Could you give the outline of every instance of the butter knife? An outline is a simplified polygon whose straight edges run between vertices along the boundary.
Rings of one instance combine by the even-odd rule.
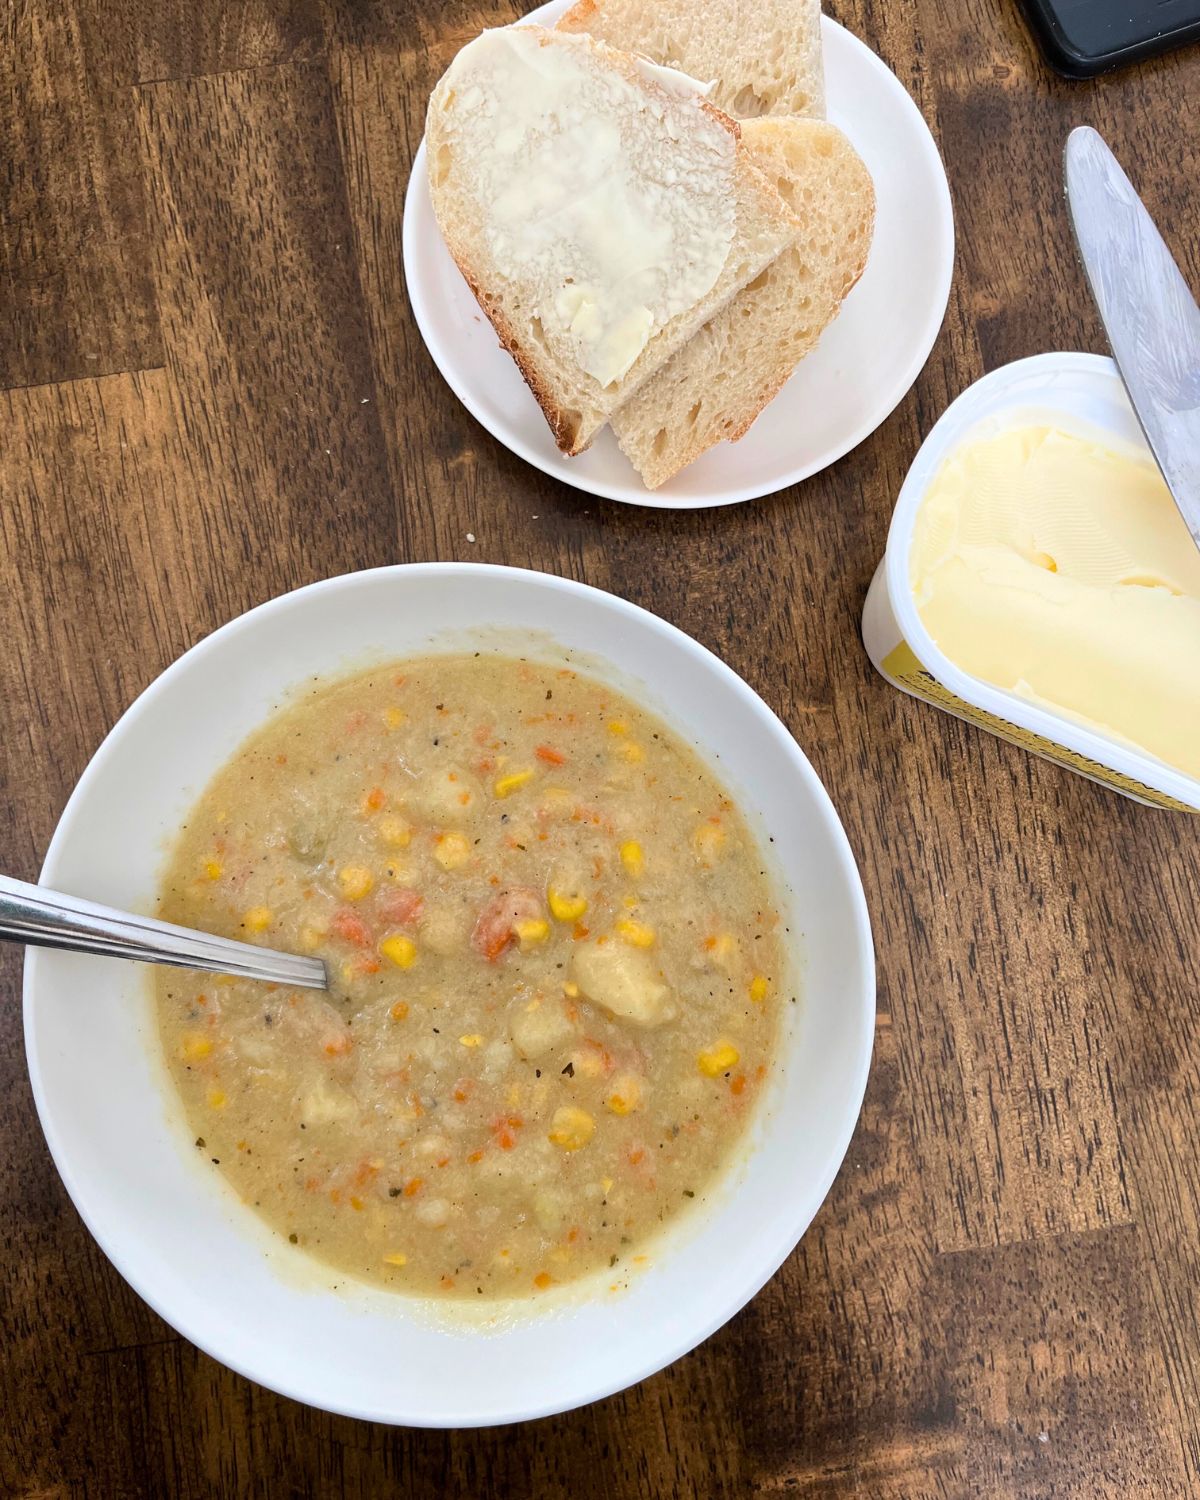
[[[1078,246],[1112,351],[1133,408],[1174,499],[1195,542],[1200,548],[1200,309],[1154,223],[1107,144],[1093,128],[1080,126],[1071,132],[1065,149],[1065,173],[1068,204]]]

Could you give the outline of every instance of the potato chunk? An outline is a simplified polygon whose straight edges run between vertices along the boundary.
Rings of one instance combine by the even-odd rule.
[[[585,998],[607,1011],[615,1018],[641,1027],[655,1027],[673,1019],[679,1013],[671,989],[659,978],[659,972],[647,951],[616,942],[593,941],[576,945],[571,964],[570,974]]]
[[[420,779],[410,795],[410,806],[435,823],[452,825],[461,821],[471,813],[478,800],[478,790],[474,779],[459,767],[429,772]]]
[[[543,1000],[532,1005],[522,1005],[511,1019],[510,1030],[512,1040],[524,1059],[529,1060],[543,1056],[552,1049],[562,1045],[574,1036],[574,1028],[559,1001]]]

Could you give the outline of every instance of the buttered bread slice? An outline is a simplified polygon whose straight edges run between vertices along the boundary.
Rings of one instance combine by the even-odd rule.
[[[656,0],[579,0],[556,25],[562,31],[581,32],[704,80],[715,80],[711,101],[737,119],[769,115],[824,116],[825,102],[820,0]]]
[[[539,402],[563,452],[579,453],[610,418],[690,337],[795,240],[801,228],[772,184],[753,165],[736,124],[702,98],[692,82],[593,40],[532,27],[487,30],[460,52],[430,97],[425,142],[434,212],[452,255]]]

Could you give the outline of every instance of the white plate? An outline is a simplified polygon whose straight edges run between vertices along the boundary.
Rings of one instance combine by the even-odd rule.
[[[649,506],[682,509],[730,504],[771,494],[826,468],[869,436],[907,393],[927,359],[944,317],[953,270],[953,217],[945,171],[927,124],[895,75],[861,41],[828,17],[822,17],[828,118],[845,132],[870,170],[878,199],[875,233],[867,269],[820,343],[740,443],[720,443],[657,491],[648,492],[606,428],[578,458],[567,458],[557,449],[540,409],[482,313],[443,243],[430,203],[423,141],[414,160],[405,202],[403,257],[411,305],[425,343],[447,383],[476,419],[513,452],[554,477],[597,496]],[[567,9],[571,0],[554,0],[523,19],[552,26]]]
[[[787,1257],[829,1189],[851,1137],[865,1085],[873,1038],[874,976],[868,916],[853,857],[830,800],[795,741],[762,700],[712,654],[663,621],[609,594],[542,574],[469,564],[432,564],[351,574],[281,597],[231,622],[176,661],[127,711],[89,764],[62,817],[43,868],[43,883],[127,909],[151,910],[167,845],[211,775],[287,693],[310,678],[413,653],[491,645],[562,661],[563,653],[647,703],[715,761],[777,862],[785,920],[803,952],[799,1004],[785,1006],[779,1060],[752,1128],[752,1150],[720,1188],[648,1248],[651,1264],[615,1293],[607,1271],[534,1300],[490,1306],[491,1327],[471,1305],[427,1303],[338,1277],[271,1232],[197,1150],[161,1060],[144,969],[127,962],[30,949],[24,972],[25,1037],[34,1097],[55,1162],[82,1218],[122,1275],[173,1327],[220,1361],[273,1389],[321,1408],[383,1422],[452,1427],[505,1422],[569,1409],[638,1381],[698,1344],[741,1307]]]

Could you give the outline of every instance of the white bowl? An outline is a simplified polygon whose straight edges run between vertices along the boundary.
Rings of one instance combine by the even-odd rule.
[[[873,960],[867,911],[853,857],[829,798],[792,737],[759,697],[707,650],[656,617],[611,595],[546,575],[498,567],[430,563],[332,578],[269,602],[218,630],[172,665],[125,713],[83,774],[55,833],[42,874],[44,884],[127,908],[151,911],[167,845],[210,776],[288,692],[308,679],[414,653],[489,647],[577,663],[647,703],[714,761],[776,858],[790,924],[802,950],[799,1003],[786,1008],[782,1059],[752,1129],[753,1143],[721,1192],[651,1246],[649,1267],[614,1294],[605,1275],[535,1301],[471,1306],[428,1302],[349,1282],[299,1253],[263,1225],[197,1151],[161,1062],[146,970],[120,961],[30,949],[24,987],[26,1043],[34,1096],[54,1160],[84,1221],[124,1277],[179,1333],[245,1376],[316,1407],[390,1423],[457,1427],[525,1419],[581,1405],[638,1381],[696,1346],[752,1297],[793,1248],[825,1196],[850,1141],[865,1085],[873,1037]]]
[[[415,156],[407,192],[402,236],[405,273],[413,312],[430,354],[453,392],[488,431],[518,456],[556,478],[596,496],[661,508],[685,509],[730,504],[774,493],[828,467],[872,434],[907,393],[925,363],[943,321],[952,278],[954,251],[952,206],[943,164],[926,122],[898,79],[865,44],[828,17],[822,17],[828,118],[845,132],[870,170],[876,189],[876,224],[868,266],[834,323],[741,442],[719,444],[659,489],[648,492],[607,428],[586,452],[572,459],[561,454],[533,397],[481,311],[441,238],[430,202],[423,141]],[[553,0],[521,21],[554,25],[572,0]]]

